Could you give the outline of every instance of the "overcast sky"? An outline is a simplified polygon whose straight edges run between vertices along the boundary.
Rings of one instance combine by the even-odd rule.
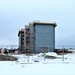
[[[24,28],[25,24],[27,24],[32,21],[34,20],[49,21],[55,21],[57,24],[57,26],[55,30],[55,42],[57,43],[54,43],[58,46],[62,45],[63,47],[64,45],[71,46],[75,46],[75,0],[0,0],[0,45],[18,45],[18,35],[17,37],[18,31],[19,29]]]

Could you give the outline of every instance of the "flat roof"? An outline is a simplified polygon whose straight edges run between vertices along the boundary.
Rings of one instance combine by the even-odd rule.
[[[38,24],[49,25],[53,25],[55,28],[57,26],[56,22],[44,21],[34,21],[29,24],[33,25],[37,24],[40,25]]]
[[[18,31],[18,35],[19,37],[20,33],[24,32],[24,29],[22,29]]]

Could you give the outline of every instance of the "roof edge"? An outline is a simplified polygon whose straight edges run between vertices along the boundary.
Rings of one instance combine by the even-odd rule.
[[[37,24],[42,24],[47,25],[45,24],[49,25],[53,25],[55,28],[57,26],[56,22],[44,21],[34,21],[29,23],[32,25]]]

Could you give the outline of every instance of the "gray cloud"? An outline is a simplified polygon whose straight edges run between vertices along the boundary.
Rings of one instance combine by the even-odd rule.
[[[75,8],[74,10],[75,4],[74,5],[75,1],[75,0],[0,0],[0,44],[18,44],[18,39],[17,34],[19,29],[24,27],[24,25],[31,21],[36,20],[51,21],[55,21],[57,22],[56,33],[56,45],[74,45],[75,43],[75,35],[74,31],[75,25],[74,19],[75,21]]]

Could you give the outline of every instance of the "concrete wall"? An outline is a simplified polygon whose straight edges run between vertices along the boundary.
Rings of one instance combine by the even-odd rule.
[[[30,25],[30,52],[34,52],[34,26],[32,25]]]
[[[52,25],[35,25],[35,52],[43,52],[44,47],[46,50],[46,52],[50,51],[50,52],[54,51],[55,45],[55,27]]]

